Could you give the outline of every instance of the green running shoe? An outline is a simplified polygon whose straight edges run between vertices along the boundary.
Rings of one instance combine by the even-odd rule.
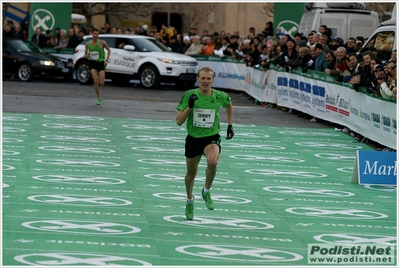
[[[192,220],[194,218],[194,200],[190,204],[187,200],[185,212],[185,217],[186,215],[187,220]],[[192,198],[194,199],[194,197]]]
[[[98,98],[98,100],[96,104],[97,105],[101,105],[102,103],[102,99],[100,98]]]
[[[210,191],[206,192],[204,192],[204,188],[203,188],[201,193],[202,197],[205,202],[206,207],[210,210],[214,210],[214,204],[210,194]]]

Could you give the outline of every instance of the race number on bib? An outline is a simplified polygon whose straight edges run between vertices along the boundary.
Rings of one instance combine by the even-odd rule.
[[[99,52],[97,51],[94,51],[90,52],[90,59],[93,60],[98,60],[99,58]]]
[[[213,127],[215,119],[215,110],[213,109],[199,109],[195,108],[194,110],[193,117],[193,125],[197,127],[208,128],[209,128]]]

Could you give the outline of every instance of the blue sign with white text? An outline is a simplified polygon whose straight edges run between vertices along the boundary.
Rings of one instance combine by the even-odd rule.
[[[359,180],[359,184],[389,185],[397,185],[397,175],[396,152],[365,151],[357,151],[358,171]]]

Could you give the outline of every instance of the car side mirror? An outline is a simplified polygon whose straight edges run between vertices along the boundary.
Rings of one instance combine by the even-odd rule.
[[[126,45],[122,48],[125,50],[131,51],[135,51],[135,47],[132,45]]]

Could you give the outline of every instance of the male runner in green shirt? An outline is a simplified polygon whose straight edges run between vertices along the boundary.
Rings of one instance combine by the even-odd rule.
[[[102,100],[99,86],[103,86],[105,78],[105,68],[108,64],[108,61],[111,54],[111,50],[106,42],[103,40],[98,39],[99,35],[99,31],[93,28],[92,39],[86,43],[85,48],[85,58],[89,58],[89,67],[91,71],[91,77],[93,78],[94,86],[98,99],[96,104],[98,105],[102,104]],[[105,55],[104,49],[106,49],[108,53]]]
[[[185,177],[185,182],[187,197],[187,201],[185,213],[187,219],[191,221],[194,217],[194,198],[193,193],[194,180],[197,174],[198,168],[202,155],[205,155],[207,159],[206,178],[205,186],[202,190],[201,194],[208,209],[213,211],[214,205],[210,193],[211,186],[216,174],[218,161],[221,149],[220,142],[220,106],[226,109],[228,125],[226,139],[232,139],[234,135],[232,124],[232,116],[233,112],[231,99],[226,93],[211,88],[214,78],[214,70],[208,66],[204,66],[199,71],[197,77],[199,88],[186,91],[177,107],[179,112],[176,118],[176,122],[180,127],[185,121],[187,128],[188,134],[186,138],[185,149],[186,164],[187,170]]]

